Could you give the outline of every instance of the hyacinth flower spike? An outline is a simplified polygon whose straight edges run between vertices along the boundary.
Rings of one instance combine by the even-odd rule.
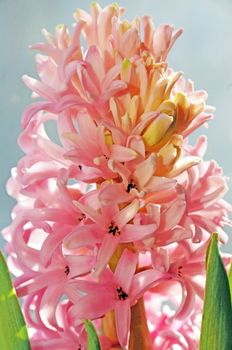
[[[3,232],[9,257],[9,268],[16,277],[14,282],[18,296],[23,297],[23,304],[31,336],[32,349],[41,350],[53,346],[61,350],[74,348],[86,350],[88,346],[83,322],[87,317],[94,322],[103,350],[121,349],[138,350],[174,350],[176,345],[184,349],[197,350],[199,343],[199,333],[204,285],[204,263],[206,246],[212,232],[219,232],[221,242],[227,241],[223,225],[231,225],[228,215],[232,207],[222,199],[227,190],[227,179],[215,161],[205,161],[206,137],[202,135],[193,148],[190,144],[189,135],[212,118],[213,108],[206,105],[207,92],[194,89],[193,81],[184,79],[183,73],[172,70],[169,65],[168,53],[183,30],[167,24],[154,25],[149,15],[129,21],[121,17],[126,10],[114,3],[103,8],[94,1],[88,12],[79,9],[74,13],[75,23],[71,32],[65,25],[57,26],[54,34],[43,30],[46,42],[31,46],[41,52],[36,57],[38,79],[24,75],[23,80],[32,91],[33,97],[41,99],[27,107],[22,118],[23,130],[19,138],[19,144],[25,154],[13,171],[7,187],[8,193],[18,201],[12,214],[12,222]],[[51,122],[56,129],[57,139],[50,132]],[[170,310],[172,304],[176,310]]]

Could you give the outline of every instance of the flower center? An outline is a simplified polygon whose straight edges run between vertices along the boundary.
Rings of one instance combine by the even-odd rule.
[[[66,267],[65,265],[65,270],[64,271],[66,275],[68,275],[70,271],[68,264]]]
[[[135,184],[132,179],[131,179],[129,183],[128,184],[126,192],[128,192],[129,193],[131,189],[135,188],[136,190],[137,188]]]
[[[182,277],[182,271],[181,271],[183,267],[184,266],[179,266],[178,268],[178,272],[177,273],[179,277]]]
[[[80,222],[87,217],[86,216],[83,212],[78,219],[79,222],[80,220]]]
[[[114,236],[120,236],[120,231],[118,227],[115,223],[111,222],[108,228],[108,233],[113,235]]]
[[[118,298],[121,300],[126,300],[128,298],[128,294],[125,293],[122,289],[122,287],[119,287],[116,289],[118,294]]]

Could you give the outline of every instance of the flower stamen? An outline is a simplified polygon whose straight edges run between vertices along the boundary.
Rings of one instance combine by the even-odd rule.
[[[80,222],[86,218],[86,216],[83,212],[80,217],[78,219],[79,223]]]
[[[118,298],[121,300],[126,300],[128,298],[128,294],[123,291],[122,287],[117,287],[117,289],[116,289],[118,294]]]
[[[67,266],[66,264],[65,269],[64,271],[67,276],[68,276],[68,275],[70,271],[68,264]]]
[[[181,271],[183,267],[184,266],[179,266],[178,269],[178,273],[177,273],[179,277],[182,277],[182,272]]]
[[[114,236],[120,236],[121,233],[117,225],[112,222],[111,222],[108,228],[108,233],[113,235]]]
[[[127,186],[127,188],[126,192],[128,192],[128,194],[131,190],[131,189],[135,188],[136,190],[137,188],[133,180],[134,179],[131,179]]]

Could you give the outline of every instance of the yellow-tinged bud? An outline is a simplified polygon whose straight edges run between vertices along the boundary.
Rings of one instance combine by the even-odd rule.
[[[65,25],[63,24],[57,24],[56,27],[56,31],[62,31],[65,27]]]
[[[184,73],[180,72],[176,72],[172,73],[169,77],[169,81],[165,92],[165,99],[171,98],[170,97],[170,95],[173,88],[175,84],[181,76]]]
[[[121,79],[126,82],[129,82],[130,80],[132,64],[128,58],[125,58],[122,63],[121,70]]]
[[[115,2],[111,4],[111,7],[118,10],[120,7],[118,3],[116,2]]]
[[[159,143],[165,136],[165,135],[172,124],[173,122],[173,117],[166,114],[160,114],[147,128],[143,134],[143,139],[148,150],[152,150],[152,146],[153,147]]]
[[[168,176],[169,172],[171,172],[175,164],[179,158],[181,153],[181,149],[183,141],[183,137],[180,135],[176,134],[172,136],[170,140],[165,146],[161,148],[157,155],[157,170],[155,174],[155,175],[164,176]]]
[[[154,71],[149,73],[152,75],[152,80],[150,88],[150,92],[145,109],[145,112],[153,111],[156,110],[163,101],[164,97],[164,94],[168,83],[168,79],[164,79],[162,78],[157,81],[160,75],[158,72]]]
[[[186,94],[182,92],[178,92],[175,97],[176,109],[176,124],[175,126],[176,132],[180,133],[182,131],[187,127],[188,123],[189,109],[189,105]]]
[[[113,144],[111,132],[109,130],[105,130],[105,135],[104,133],[105,137],[105,143],[108,145],[112,145]]]
[[[90,7],[98,7],[99,6],[97,2],[96,1],[92,1],[90,5]]]
[[[190,103],[189,112],[189,122],[190,122],[199,114],[203,111],[205,107],[205,103],[204,100],[200,100],[196,103]]]
[[[127,133],[129,133],[131,129],[131,121],[127,112],[121,117],[121,125],[123,130]]]
[[[165,100],[165,101],[161,103],[162,104],[158,107],[157,111],[162,112],[160,113],[164,113],[171,116],[175,116],[175,113],[176,107],[175,103],[170,100]]]
[[[189,105],[187,100],[187,96],[186,94],[182,92],[178,92],[175,97],[174,102],[175,100],[176,105],[180,106],[183,109],[187,109]]]
[[[131,29],[131,24],[128,20],[124,20],[122,23],[122,32],[124,33]]]
[[[138,114],[138,110],[139,106],[140,97],[135,95],[136,96],[133,96],[130,103],[129,112],[129,117],[131,121],[132,127],[135,126]]]

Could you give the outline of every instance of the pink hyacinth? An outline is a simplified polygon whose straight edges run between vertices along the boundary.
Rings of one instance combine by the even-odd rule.
[[[227,241],[223,225],[231,225],[228,214],[232,207],[222,199],[227,190],[227,182],[222,170],[215,161],[203,161],[207,145],[205,136],[200,137],[194,147],[188,143],[188,136],[212,118],[212,107],[206,105],[207,93],[201,90],[195,91],[192,82],[184,79],[182,73],[173,71],[168,64],[168,53],[182,32],[167,24],[161,24],[155,29],[150,16],[135,19],[131,22],[121,18],[125,10],[114,3],[102,9],[95,1],[88,12],[77,10],[74,15],[76,22],[72,33],[63,25],[58,25],[54,34],[43,31],[47,42],[31,46],[42,53],[36,56],[38,80],[25,75],[23,79],[35,97],[43,98],[27,107],[22,118],[22,132],[19,138],[19,145],[26,154],[14,169],[7,186],[9,194],[17,200],[12,216],[12,224],[3,231],[7,244],[8,258],[18,296],[23,298],[24,310],[30,333],[32,349],[41,350],[53,347],[60,350],[87,349],[87,336],[84,326],[85,318],[93,321],[99,334],[102,349],[161,350],[187,349],[196,350],[198,346],[205,278],[205,255],[211,232],[218,231],[222,242]],[[47,125],[52,122],[56,126],[58,137],[55,142],[48,134]],[[81,38],[85,39],[85,47],[81,47]]]

